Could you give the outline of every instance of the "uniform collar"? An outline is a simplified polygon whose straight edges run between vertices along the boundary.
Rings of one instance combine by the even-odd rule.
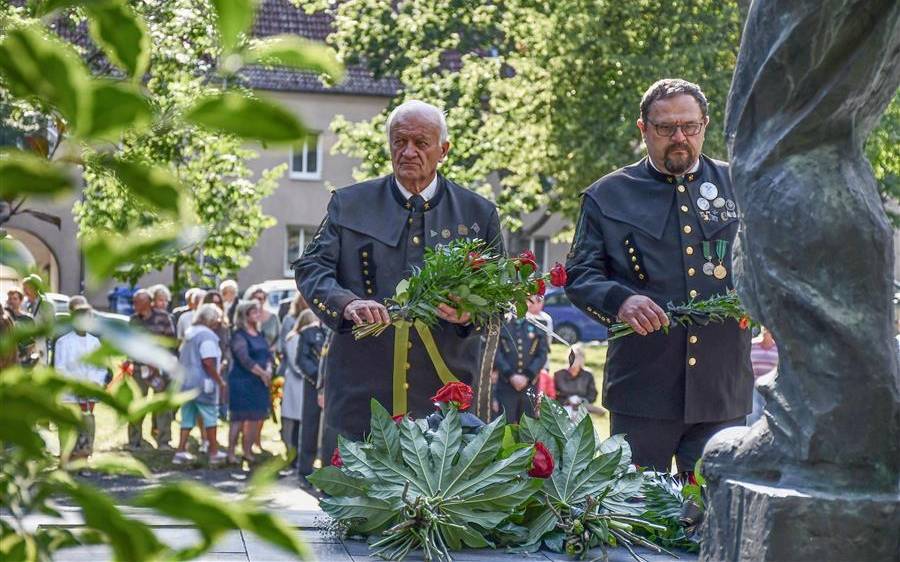
[[[437,190],[438,176],[436,172],[434,177],[428,186],[422,191],[419,194],[426,202],[433,198]],[[394,176],[395,181],[399,190],[400,190],[402,196],[407,200],[414,195],[412,192],[405,188],[399,180]]]
[[[444,193],[447,189],[445,184],[446,182],[445,178],[437,173],[435,177],[423,193],[420,193],[426,201],[424,209],[426,212],[436,207],[442,198]],[[408,200],[412,195],[409,191],[402,187],[396,177],[392,174],[390,184],[390,190],[397,203],[410,210],[411,206]],[[424,192],[430,192],[427,197]]]
[[[672,184],[677,183],[677,176],[662,172],[653,164],[648,155],[645,159],[647,169],[651,176],[661,181]],[[701,153],[693,167],[683,175],[685,182],[692,182],[700,178],[703,172],[703,157]]]

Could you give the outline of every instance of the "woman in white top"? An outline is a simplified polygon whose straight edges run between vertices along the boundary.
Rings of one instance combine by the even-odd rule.
[[[97,350],[101,345],[99,339],[83,330],[84,321],[91,316],[91,307],[84,302],[75,306],[72,311],[74,330],[60,337],[55,344],[54,366],[62,374],[83,381],[103,385],[105,380],[106,370],[84,362],[82,358]],[[74,396],[66,396],[64,401],[78,403],[84,418],[84,424],[77,434],[75,446],[70,455],[71,459],[90,457],[92,453],[95,431],[95,422],[93,414],[95,401]],[[60,439],[61,455],[63,444]]]

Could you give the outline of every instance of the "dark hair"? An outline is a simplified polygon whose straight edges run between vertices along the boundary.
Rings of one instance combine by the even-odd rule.
[[[680,79],[667,78],[657,81],[647,89],[642,98],[640,105],[640,116],[643,121],[647,121],[649,111],[652,104],[656,101],[673,97],[680,95],[690,95],[696,100],[699,106],[703,117],[708,117],[708,102],[700,87],[696,84]]]
[[[222,296],[217,290],[211,290],[206,292],[203,299],[202,303],[214,303],[216,298],[218,298],[218,303],[223,305],[224,301]]]

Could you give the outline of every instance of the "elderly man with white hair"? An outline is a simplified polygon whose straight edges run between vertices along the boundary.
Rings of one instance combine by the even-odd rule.
[[[450,150],[446,120],[440,108],[413,99],[396,107],[387,120],[386,130],[393,174],[336,190],[328,206],[327,215],[301,258],[293,264],[298,287],[315,313],[335,332],[324,366],[329,374],[325,390],[323,450],[330,453],[338,434],[358,440],[369,430],[369,401],[373,397],[396,413],[410,413],[417,417],[434,411],[430,398],[443,383],[416,332],[410,332],[405,374],[396,377],[394,366],[395,331],[392,326],[380,336],[355,341],[350,331],[354,325],[390,321],[384,300],[393,295],[397,282],[409,277],[413,268],[422,266],[425,248],[448,243],[456,238],[483,239],[502,252],[501,230],[496,207],[488,200],[440,175],[436,170]],[[439,351],[453,376],[469,385],[475,383],[483,359],[481,333],[473,329],[467,316],[441,304],[439,325],[432,331]]]

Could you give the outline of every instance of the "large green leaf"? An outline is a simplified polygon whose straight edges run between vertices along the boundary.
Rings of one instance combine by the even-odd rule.
[[[338,436],[338,449],[345,469],[352,472],[360,474],[363,478],[370,479],[376,478],[375,468],[372,462],[368,457],[367,452],[360,443],[348,440],[342,436]]]
[[[473,496],[484,488],[493,484],[510,481],[514,478],[524,474],[530,462],[532,454],[532,448],[517,451],[507,458],[492,463],[476,474],[471,475],[465,479],[457,480],[445,493],[446,498],[457,495],[464,496]]]
[[[588,466],[577,478],[572,487],[571,498],[582,499],[589,495],[595,497],[603,492],[612,482],[618,470],[621,453],[621,449],[608,453],[603,453],[592,459]]]
[[[295,114],[280,105],[260,98],[234,92],[228,92],[200,99],[184,116],[188,121],[204,127],[234,135],[244,139],[261,141],[271,143],[287,143],[301,140],[309,134]]]
[[[114,139],[122,130],[142,128],[151,121],[152,115],[149,103],[134,86],[107,80],[94,80],[92,84],[92,95],[89,125],[81,134],[87,138],[101,138]]]
[[[469,476],[478,472],[492,462],[500,449],[504,432],[502,417],[499,417],[481,429],[473,440],[468,443],[462,450],[458,460],[451,472],[451,480],[447,488],[451,489],[459,483],[466,480]]]
[[[285,66],[327,75],[334,80],[339,80],[343,72],[342,65],[338,62],[333,50],[325,45],[307,40],[295,35],[286,34],[268,37],[257,42],[248,49],[245,56],[245,63],[258,63],[266,65]]]
[[[117,560],[147,560],[156,559],[166,552],[166,546],[157,539],[149,526],[135,519],[129,518],[123,515],[108,496],[88,485],[72,481],[61,489],[74,500],[81,509],[81,513],[87,525],[102,532],[108,538]],[[171,507],[190,509],[190,505],[176,505]]]
[[[111,61],[125,70],[130,76],[138,79],[146,72],[150,59],[150,36],[143,21],[127,3],[122,0],[111,0],[104,2],[90,2],[88,8],[90,34]]]
[[[110,155],[104,155],[97,160],[98,164],[117,177],[122,185],[134,196],[146,203],[154,210],[177,214],[181,192],[178,180],[167,170],[158,166],[150,166],[140,163],[120,159]]]
[[[77,126],[89,105],[90,93],[89,74],[72,47],[57,39],[52,38],[38,25],[10,29],[0,44],[0,74],[4,78],[6,87],[16,96],[35,101],[48,109],[56,109],[72,123]]]
[[[603,507],[613,512],[634,515],[640,515],[644,510],[644,506],[642,502],[638,502],[630,501],[640,495],[643,484],[643,477],[641,473],[637,471],[632,472],[621,476],[615,480],[609,492],[601,501]]]
[[[441,529],[441,533],[451,550],[459,550],[466,546],[473,548],[494,548],[495,545],[474,529],[467,527],[459,528],[443,526]]]
[[[558,440],[560,447],[563,447],[566,442],[569,435],[574,427],[566,411],[555,400],[551,400],[544,396],[541,401],[539,422],[546,430]]]
[[[73,188],[73,184],[70,172],[65,168],[33,154],[17,150],[2,150],[0,154],[0,199],[11,200],[21,195],[58,195],[69,191]]]
[[[460,502],[448,502],[447,506],[459,504],[469,509],[473,510],[506,512],[522,504],[543,486],[543,480],[532,478],[523,478],[521,479],[504,482],[487,487],[475,496]]]
[[[370,399],[371,415],[371,442],[374,447],[387,453],[389,458],[394,459],[398,458],[400,451],[400,442],[398,425],[392,418],[386,409],[374,398]]]
[[[376,472],[377,476],[382,482],[410,484],[409,490],[415,496],[421,495],[430,496],[434,493],[428,489],[428,484],[417,471],[416,472],[400,459],[394,460],[387,457],[384,453],[377,451],[370,451],[369,457]]]
[[[241,34],[247,32],[254,19],[257,0],[211,0],[217,15],[217,24],[219,31],[220,39],[223,49],[227,52],[233,50],[237,45]]]
[[[362,496],[366,495],[368,484],[367,480],[350,476],[346,474],[338,468],[333,466],[326,466],[317,470],[308,477],[309,482],[326,494],[333,496]]]
[[[477,511],[468,507],[463,503],[456,503],[454,504],[444,505],[440,508],[444,513],[451,516],[458,524],[462,524],[468,526],[476,526],[486,530],[494,528],[507,518],[509,514],[502,511]]]
[[[625,438],[624,433],[611,436],[602,442],[598,447],[599,453],[608,453],[616,451],[620,451],[620,458],[619,463],[620,467],[624,468],[631,464],[632,455],[630,446]]]
[[[424,492],[429,495],[435,495],[437,491],[436,482],[436,477],[429,453],[428,444],[420,427],[408,419],[404,419],[400,424],[401,440],[401,455],[406,465],[415,473],[418,482],[425,485]]]
[[[459,451],[462,435],[460,419],[455,407],[449,407],[447,412],[429,446],[430,455],[435,477],[435,490],[440,491],[448,484],[454,459]]]
[[[341,520],[355,519],[360,521],[353,528],[360,532],[368,532],[378,530],[384,527],[392,520],[399,510],[399,505],[395,502],[363,497],[331,497],[320,500],[320,506],[327,514],[336,519]]]
[[[560,464],[551,477],[552,484],[556,494],[556,499],[569,504],[578,477],[583,473],[594,456],[595,452],[594,432],[592,423],[590,418],[585,418],[569,435],[563,451]]]
[[[537,419],[526,416],[523,416],[520,422],[520,437],[522,441],[533,443],[540,442],[544,444],[550,452],[554,459],[560,459],[562,446],[561,442],[548,431]]]
[[[539,514],[528,523],[528,535],[524,547],[537,544],[546,533],[552,530],[556,527],[557,521],[556,514],[552,511],[548,509],[543,509]]]

